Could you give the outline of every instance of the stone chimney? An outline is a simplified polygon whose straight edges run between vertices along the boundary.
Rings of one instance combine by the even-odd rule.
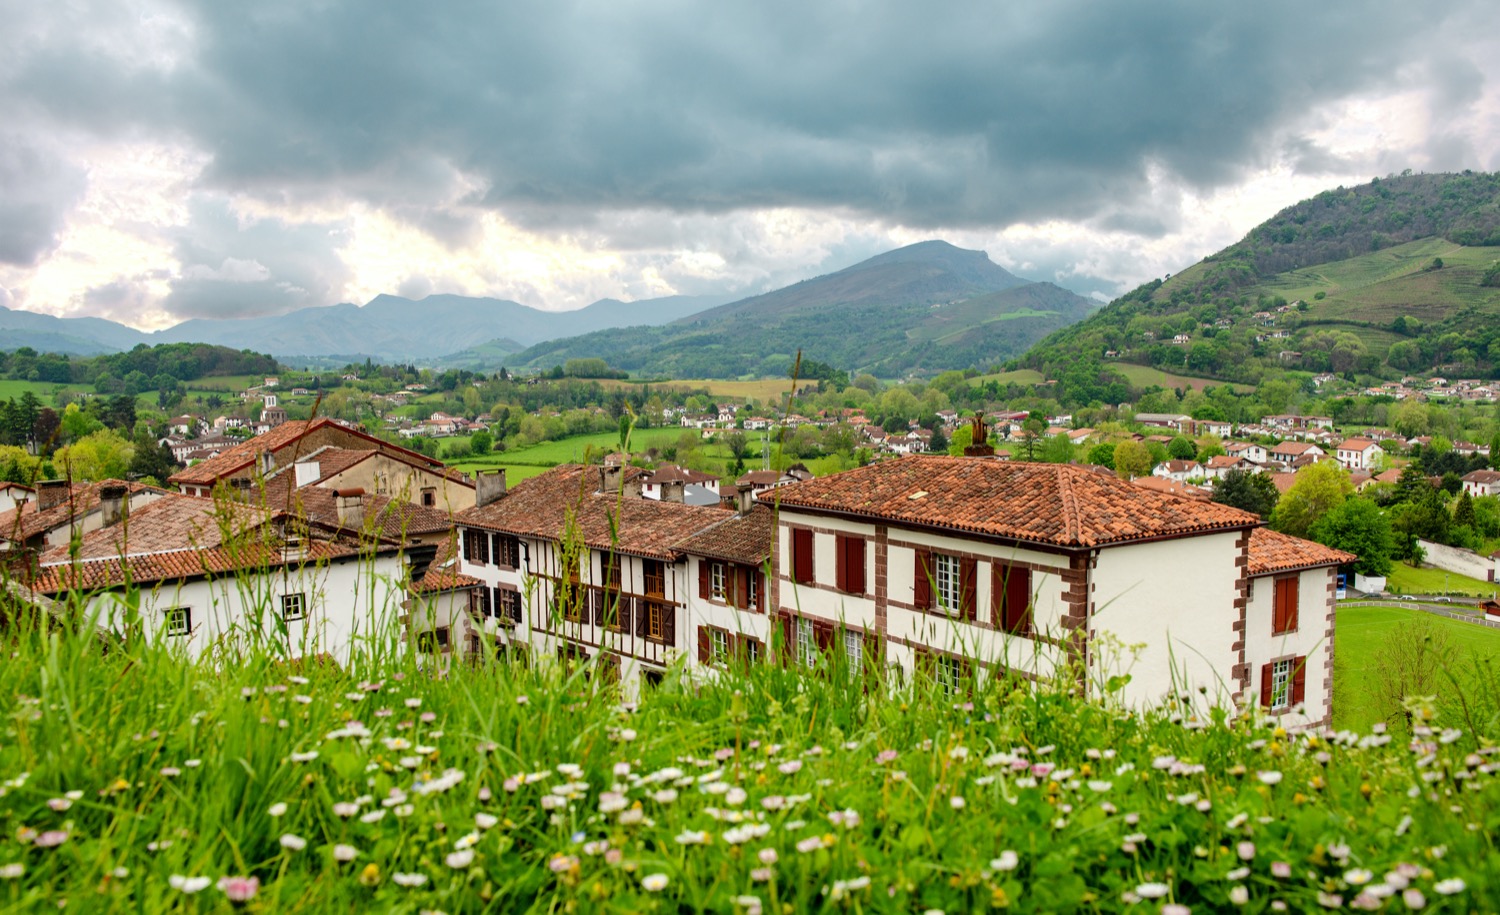
[[[505,469],[501,468],[491,472],[477,472],[475,476],[476,490],[476,507],[483,507],[496,501],[506,494],[507,488]]]
[[[295,487],[300,488],[315,483],[320,477],[320,463],[313,460],[303,460],[295,463]]]
[[[748,514],[755,504],[754,491],[753,485],[749,483],[738,483],[735,488],[734,498],[735,510],[741,516]]]
[[[609,493],[618,492],[620,488],[620,482],[623,476],[622,467],[618,464],[607,463],[599,467],[600,486],[599,491],[603,493]]]
[[[37,508],[39,512],[48,510],[67,501],[71,492],[71,485],[66,479],[41,481],[37,483],[36,491],[38,504]]]
[[[683,503],[685,499],[685,482],[680,479],[660,482],[660,499],[664,502]]]
[[[971,457],[993,457],[996,449],[988,442],[988,429],[982,412],[976,412],[971,424],[972,433],[971,444],[964,447],[964,455]]]
[[[128,515],[129,505],[129,488],[123,485],[100,486],[99,493],[99,501],[102,518],[102,526],[107,527],[120,523]]]
[[[337,516],[340,527],[346,529],[357,529],[361,527],[363,522],[363,496],[365,491],[361,488],[342,488],[335,490],[335,503]]]

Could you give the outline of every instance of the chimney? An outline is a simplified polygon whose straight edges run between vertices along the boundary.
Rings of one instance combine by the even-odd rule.
[[[98,492],[102,517],[102,526],[107,527],[117,524],[128,514],[129,506],[129,492],[128,487],[121,485],[109,485],[100,487]]]
[[[685,482],[680,479],[660,482],[660,500],[664,502],[683,503],[685,499]]]
[[[507,486],[504,467],[491,472],[477,472],[475,476],[476,490],[476,507],[481,507],[491,504],[506,494]]]
[[[988,443],[988,428],[984,420],[984,412],[977,412],[971,421],[972,436],[970,445],[964,447],[964,455],[971,457],[992,457],[995,453],[994,447]]]
[[[357,488],[342,488],[335,490],[335,502],[338,521],[341,528],[350,529],[356,529],[361,527],[363,522],[363,501],[364,489]]]
[[[606,463],[599,468],[600,484],[600,492],[605,493],[619,492],[620,482],[623,475],[622,468],[617,464]]]
[[[736,512],[741,516],[748,514],[755,504],[754,491],[753,485],[749,483],[738,483],[735,488],[734,500]]]
[[[305,460],[295,463],[295,487],[300,488],[315,483],[320,477],[320,463],[313,460]]]
[[[253,484],[253,480],[242,477],[228,479],[229,491],[230,497],[241,501],[249,502],[251,499],[251,491]]]
[[[67,501],[71,491],[71,484],[65,480],[56,480],[38,481],[36,489],[38,504],[37,508],[39,512],[48,510]]]

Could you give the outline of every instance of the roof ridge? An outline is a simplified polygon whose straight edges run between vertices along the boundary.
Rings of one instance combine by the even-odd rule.
[[[1081,533],[1082,529],[1081,520],[1078,516],[1078,505],[1075,493],[1073,491],[1071,478],[1065,465],[1055,465],[1058,478],[1060,498],[1063,504],[1063,514],[1065,525],[1065,531],[1070,545],[1081,545]]]

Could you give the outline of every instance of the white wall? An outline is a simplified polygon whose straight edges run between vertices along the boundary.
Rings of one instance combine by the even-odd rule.
[[[1091,649],[1092,675],[1100,678],[1127,671],[1132,678],[1121,695],[1127,704],[1157,704],[1175,689],[1207,689],[1206,700],[1227,703],[1238,686],[1231,676],[1239,655],[1230,648],[1237,639],[1233,626],[1239,615],[1234,606],[1240,569],[1236,565],[1239,531],[1101,549],[1093,577],[1090,623],[1095,635]],[[1108,633],[1126,646],[1143,645],[1137,653],[1106,648],[1098,640]]]
[[[394,554],[375,558],[275,570],[218,579],[162,583],[139,591],[139,616],[146,636],[177,647],[196,659],[222,641],[226,647],[248,647],[257,640],[281,646],[292,659],[326,653],[346,664],[355,652],[391,650],[399,633],[396,623],[405,594],[400,585],[405,562]],[[88,613],[96,614],[101,624],[122,632],[132,612],[119,592],[105,592],[88,601]],[[186,636],[167,636],[164,631],[166,609],[191,607],[192,632]],[[280,624],[282,594],[305,594],[305,619]]]
[[[1250,686],[1244,701],[1259,703],[1262,686],[1262,666],[1274,660],[1289,657],[1305,657],[1305,695],[1302,707],[1276,713],[1285,727],[1300,727],[1322,721],[1325,716],[1325,705],[1332,692],[1332,671],[1328,664],[1333,647],[1327,636],[1332,626],[1333,599],[1328,587],[1337,574],[1337,568],[1326,567],[1298,572],[1298,628],[1283,634],[1273,634],[1273,613],[1276,575],[1252,578],[1246,617],[1246,662],[1249,668]]]
[[[1495,565],[1493,561],[1470,550],[1445,545],[1425,540],[1418,540],[1419,544],[1426,556],[1426,563],[1440,569],[1485,581],[1493,579]]]

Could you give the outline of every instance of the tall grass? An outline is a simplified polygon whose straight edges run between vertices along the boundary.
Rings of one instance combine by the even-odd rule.
[[[438,677],[410,653],[393,652],[360,678],[332,665],[298,667],[252,652],[230,664],[187,661],[161,642],[104,643],[42,622],[23,609],[13,613],[0,641],[6,719],[0,742],[0,906],[10,910],[161,911],[230,906],[220,877],[255,877],[253,906],[265,911],[928,911],[1116,911],[1177,905],[1213,912],[1247,899],[1247,911],[1265,911],[1277,900],[1296,912],[1403,888],[1466,911],[1491,909],[1496,898],[1493,760],[1471,735],[1434,728],[1410,750],[1373,735],[1289,736],[1253,719],[1220,712],[1207,724],[1080,700],[1068,684],[965,680],[950,691],[924,679],[884,687],[847,674],[831,656],[822,675],[767,664],[693,681],[679,668],[629,708],[590,664],[566,673],[556,664],[459,666]]]

